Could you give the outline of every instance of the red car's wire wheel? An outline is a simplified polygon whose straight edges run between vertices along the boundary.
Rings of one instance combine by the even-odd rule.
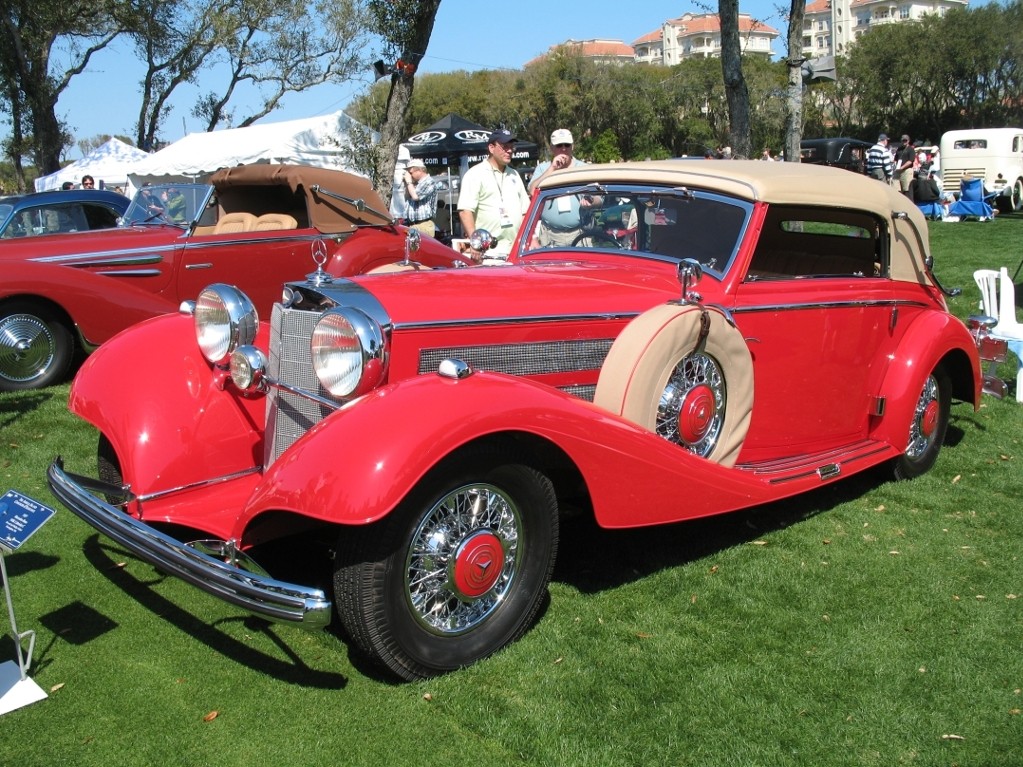
[[[932,374],[926,381],[917,404],[914,416],[910,426],[910,437],[906,452],[907,457],[914,459],[921,457],[932,445],[941,420],[941,407],[939,387],[937,380]]]
[[[497,607],[515,579],[519,557],[520,513],[512,498],[496,486],[481,483],[460,487],[447,494],[426,514],[413,536],[406,563],[405,593],[414,618],[431,633],[455,635],[471,630],[484,621]]]

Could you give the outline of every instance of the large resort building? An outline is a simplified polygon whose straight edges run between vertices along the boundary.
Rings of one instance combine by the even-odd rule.
[[[570,53],[601,64],[643,63],[653,65],[673,66],[685,60],[720,56],[721,46],[720,20],[717,14],[686,13],[680,17],[666,20],[660,28],[640,37],[630,45],[618,40],[599,39],[580,41],[570,39],[528,62],[526,66],[539,62],[556,52]],[[919,20],[929,14],[944,15],[949,9],[966,7],[968,0],[812,0],[805,7],[803,43],[805,56],[816,57],[844,54],[855,40],[875,25]],[[743,54],[774,58],[773,42],[780,36],[778,30],[741,12],[738,20]]]
[[[840,55],[847,53],[851,44],[862,35],[868,32],[873,26],[919,20],[928,15],[944,15],[949,9],[966,7],[967,0],[815,0],[805,6],[803,43],[804,54],[809,56]]]

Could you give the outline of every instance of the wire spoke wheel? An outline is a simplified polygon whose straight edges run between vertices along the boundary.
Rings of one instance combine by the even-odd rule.
[[[334,584],[341,629],[359,650],[400,678],[408,680],[426,678],[469,665],[488,656],[520,637],[532,624],[544,602],[557,551],[558,531],[558,504],[551,479],[525,463],[517,452],[481,448],[475,453],[448,457],[417,485],[390,515],[371,526],[345,529],[339,537]]]
[[[461,487],[448,494],[428,512],[413,536],[406,565],[405,595],[414,616],[428,631],[443,635],[456,635],[475,628],[491,614],[512,586],[518,565],[521,517],[513,499],[493,485],[479,484]]]
[[[716,445],[724,422],[727,395],[724,377],[719,364],[711,357],[701,353],[694,353],[683,358],[671,373],[659,400],[655,431],[664,438],[681,446],[702,457],[709,455]]]

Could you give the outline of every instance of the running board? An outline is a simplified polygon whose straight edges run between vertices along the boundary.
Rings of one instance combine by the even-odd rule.
[[[888,457],[894,457],[898,454],[888,444],[871,439],[858,442],[818,453],[750,463],[736,464],[735,468],[765,478],[772,484],[804,479],[817,475],[822,482],[855,472],[868,467],[856,465],[866,460],[868,466],[876,464]]]

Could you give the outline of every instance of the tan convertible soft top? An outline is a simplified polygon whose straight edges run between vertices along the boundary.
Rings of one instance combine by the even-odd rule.
[[[255,208],[252,200],[235,198],[252,198],[253,187],[280,187],[289,189],[293,196],[301,195],[305,201],[305,216],[295,216],[300,220],[308,220],[309,225],[325,233],[349,232],[362,225],[376,225],[389,223],[390,218],[387,205],[374,190],[367,178],[337,170],[296,165],[250,164],[220,170],[212,175],[210,182],[217,190],[220,205],[223,211],[242,210],[258,214],[272,212],[290,214],[292,210],[261,210],[274,205],[263,204]],[[365,205],[359,206],[350,201],[361,201]]]
[[[891,229],[891,277],[899,280],[929,283],[923,261],[930,253],[926,219],[912,202],[888,185],[874,179],[842,169],[798,163],[753,161],[687,160],[689,159],[577,166],[551,174],[538,185],[540,189],[565,185],[580,186],[588,184],[645,183],[704,189],[757,202],[772,204],[809,205],[868,211],[888,221]]]

